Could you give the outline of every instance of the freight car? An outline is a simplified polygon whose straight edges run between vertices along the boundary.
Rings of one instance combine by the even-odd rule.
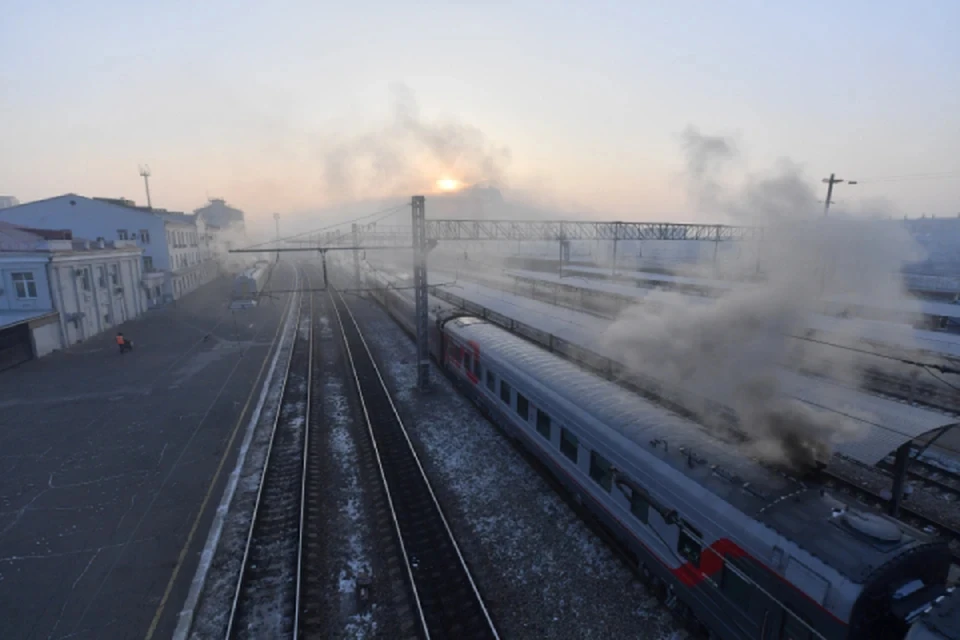
[[[686,622],[717,639],[903,639],[913,621],[911,616],[945,594],[950,555],[946,544],[822,488],[813,477],[797,477],[752,460],[733,444],[723,441],[697,424],[650,403],[486,321],[435,303],[431,305],[430,353],[490,419],[534,456],[596,520],[609,531],[661,599]],[[386,273],[364,272],[366,288],[408,332],[413,332],[413,301],[409,291],[399,290]]]

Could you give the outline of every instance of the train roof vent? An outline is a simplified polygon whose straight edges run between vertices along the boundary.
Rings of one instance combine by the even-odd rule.
[[[853,529],[860,533],[885,542],[896,542],[901,539],[902,533],[899,527],[895,524],[877,515],[852,510],[848,510],[843,516],[844,522]]]

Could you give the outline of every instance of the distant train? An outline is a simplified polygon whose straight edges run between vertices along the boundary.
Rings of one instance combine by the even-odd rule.
[[[617,541],[656,594],[672,610],[700,632],[722,640],[757,638],[773,640],[827,639],[879,640],[904,638],[921,613],[944,595],[951,556],[947,545],[883,515],[867,511],[847,497],[827,492],[812,478],[797,478],[755,462],[705,429],[492,324],[441,303],[431,302],[430,353],[483,412],[537,459]],[[382,272],[364,268],[364,288],[410,333],[415,333],[413,296],[404,283]]]
[[[256,304],[264,288],[269,280],[273,265],[264,261],[260,261],[235,276],[232,293],[232,299],[234,303],[243,303]]]

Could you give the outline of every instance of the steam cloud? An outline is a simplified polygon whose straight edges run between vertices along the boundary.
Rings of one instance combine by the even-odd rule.
[[[827,458],[835,444],[857,438],[861,434],[855,424],[790,397],[783,386],[784,366],[815,362],[830,366],[832,375],[852,384],[860,383],[864,356],[833,348],[826,358],[823,348],[789,338],[804,333],[808,314],[822,311],[821,295],[847,292],[882,299],[905,297],[898,271],[904,262],[919,258],[919,250],[910,235],[896,222],[855,220],[833,215],[824,219],[811,186],[796,165],[784,160],[770,176],[749,177],[735,193],[721,187],[718,177],[737,156],[735,144],[726,138],[704,135],[691,126],[681,136],[690,196],[701,205],[727,213],[736,223],[763,226],[763,283],[726,295],[711,305],[693,305],[686,296],[656,291],[647,299],[661,304],[635,307],[620,315],[604,338],[607,347],[632,368],[658,378],[666,384],[721,402],[735,412],[741,429],[748,436],[751,453],[767,461],[799,468]],[[717,416],[703,415],[704,424],[717,424]]]
[[[394,85],[393,89],[392,121],[383,129],[334,141],[322,160],[324,180],[331,199],[338,200],[391,196],[432,189],[434,181],[445,174],[468,184],[483,182],[502,184],[511,155],[508,148],[491,144],[481,130],[469,125],[455,122],[431,122],[423,119],[413,92],[405,85]]]

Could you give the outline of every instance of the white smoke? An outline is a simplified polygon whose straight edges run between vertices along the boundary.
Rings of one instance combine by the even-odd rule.
[[[431,191],[435,188],[434,180],[448,177],[466,184],[488,183],[503,184],[511,154],[509,148],[491,143],[483,132],[474,126],[454,121],[431,121],[422,116],[413,91],[404,85],[398,84],[392,87],[392,119],[384,127],[359,135],[335,137],[328,141],[323,160],[323,178],[329,198],[337,202]]]
[[[909,234],[894,222],[856,220],[834,215],[825,218],[810,183],[796,165],[784,160],[771,175],[748,177],[736,192],[723,188],[717,176],[737,157],[733,142],[689,128],[682,135],[691,199],[725,213],[740,224],[763,226],[763,283],[734,290],[711,305],[691,304],[688,296],[656,291],[646,298],[660,305],[645,304],[626,311],[614,322],[604,340],[632,368],[660,379],[666,384],[720,401],[735,412],[741,429],[749,438],[751,453],[769,461],[801,467],[815,460],[825,460],[833,445],[858,437],[857,427],[833,414],[816,410],[786,394],[782,382],[783,367],[822,357],[823,349],[790,337],[804,334],[808,315],[822,310],[822,296],[846,292],[882,299],[905,298],[898,271],[903,263],[917,259],[920,251]],[[862,357],[851,351],[832,349],[828,357],[831,374],[853,384],[860,380]],[[715,415],[701,415],[705,424],[715,423]]]

